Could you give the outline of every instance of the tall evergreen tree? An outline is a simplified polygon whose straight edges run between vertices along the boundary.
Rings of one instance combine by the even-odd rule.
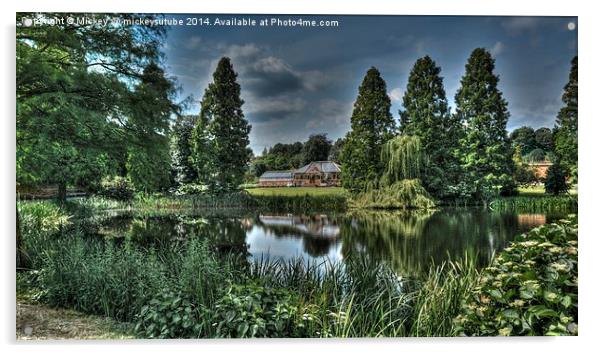
[[[172,103],[175,93],[174,85],[165,75],[164,71],[155,63],[151,62],[144,70],[139,84],[136,88],[130,104],[130,116],[127,123],[127,127],[134,132],[135,140],[128,152],[128,176],[136,189],[151,192],[165,190],[171,185],[169,143],[170,122],[171,114],[178,112],[178,107]]]
[[[427,157],[421,177],[424,186],[429,193],[440,199],[450,196],[450,187],[456,183],[457,166],[459,162],[455,160],[453,152],[458,145],[458,137],[455,131],[459,128],[450,117],[448,104],[443,85],[443,80],[440,74],[441,70],[428,55],[417,60],[410,73],[406,90],[403,99],[404,110],[401,114],[403,122],[403,134],[418,137],[423,150]]]
[[[207,183],[212,190],[218,192],[226,192],[237,189],[242,182],[247,164],[251,161],[252,152],[249,148],[249,134],[251,126],[244,117],[242,106],[244,102],[240,97],[240,86],[236,80],[237,75],[234,70],[229,58],[224,57],[219,61],[213,76],[213,81],[205,91],[201,104],[201,112],[193,133],[193,154],[192,159],[202,180]]]
[[[173,178],[178,185],[189,184],[197,181],[197,172],[190,160],[192,152],[191,140],[194,127],[195,126],[196,116],[178,116],[173,127],[171,142],[171,151]]]
[[[576,55],[572,60],[569,81],[565,86],[562,98],[564,105],[559,112],[557,116],[555,130],[555,150],[560,164],[565,170],[570,171],[571,176],[577,177],[578,154],[578,60]]]
[[[343,183],[344,187],[355,192],[363,190],[368,184],[377,180],[385,169],[380,159],[382,145],[393,136],[395,128],[395,122],[390,112],[391,103],[387,91],[385,82],[376,68],[372,67],[367,72],[359,89],[358,97],[355,102],[351,120],[351,131],[347,134],[341,155]]]
[[[512,177],[514,168],[512,157],[513,153],[506,129],[509,113],[507,107],[507,103],[498,87],[499,78],[494,73],[495,62],[490,53],[482,48],[477,48],[471,54],[465,67],[465,73],[461,80],[461,86],[455,96],[457,118],[466,126],[466,133],[461,142],[464,157],[463,162],[464,174],[467,184],[471,186],[473,195],[482,201],[498,194],[510,194],[515,192],[515,184]]]

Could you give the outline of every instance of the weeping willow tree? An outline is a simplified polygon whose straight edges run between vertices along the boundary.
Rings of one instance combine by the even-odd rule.
[[[420,140],[417,136],[406,135],[402,135],[390,139],[383,147],[381,154],[381,159],[385,166],[385,169],[380,181],[380,186],[389,186],[403,179],[419,179],[423,168],[426,162],[426,155],[422,147]]]
[[[423,187],[419,178],[427,160],[427,156],[422,147],[419,137],[408,135],[401,135],[391,139],[384,144],[381,153],[381,161],[385,168],[382,176],[368,185],[363,193],[358,194],[351,204],[351,207],[377,209],[402,209],[406,210],[417,209],[430,209],[436,206],[435,202],[431,196]]]

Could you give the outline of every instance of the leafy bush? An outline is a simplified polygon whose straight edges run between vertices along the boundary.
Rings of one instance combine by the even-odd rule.
[[[559,164],[555,163],[548,168],[545,183],[545,189],[546,193],[556,195],[567,192],[569,188],[567,181],[567,174]]]
[[[294,293],[285,289],[265,287],[252,284],[245,285],[231,285],[224,296],[218,300],[212,311],[211,321],[218,337],[235,337],[242,338],[265,337],[294,337],[295,329],[295,317],[298,311],[299,299]]]
[[[200,323],[201,310],[193,305],[190,300],[186,298],[180,293],[176,293],[170,290],[165,290],[150,301],[148,305],[143,306],[140,313],[136,318],[137,323],[135,327],[136,333],[143,337],[152,338],[173,338],[198,337],[202,326]]]
[[[577,240],[577,225],[575,217],[569,220],[541,226],[521,236],[494,259],[492,266],[484,270],[472,294],[463,307],[463,312],[456,319],[457,333],[478,336],[501,335],[577,335]]]
[[[102,180],[98,192],[99,195],[112,199],[122,201],[128,201],[132,199],[134,195],[134,189],[132,185],[128,179],[120,176],[116,176],[112,178],[107,177]]]

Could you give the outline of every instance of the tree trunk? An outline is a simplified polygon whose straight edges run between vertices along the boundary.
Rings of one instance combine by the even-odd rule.
[[[58,201],[62,204],[66,202],[67,191],[66,190],[66,183],[62,182],[58,184],[58,192],[57,197]]]

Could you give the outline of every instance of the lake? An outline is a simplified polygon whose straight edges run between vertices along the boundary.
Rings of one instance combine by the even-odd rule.
[[[319,213],[295,214],[262,213],[204,214],[190,213],[159,215],[138,215],[134,213],[122,213],[104,217],[98,233],[118,239],[131,239],[145,246],[168,246],[192,237],[204,237],[220,252],[239,252],[251,259],[283,259],[302,258],[308,261],[341,263],[351,256],[362,256],[387,264],[400,275],[419,275],[428,269],[430,265],[440,263],[448,259],[460,259],[466,255],[473,257],[480,266],[487,264],[492,255],[505,247],[514,237],[535,227],[562,217],[564,215],[534,214],[520,214],[505,212],[493,212],[477,208],[451,208],[425,213],[382,212],[359,212],[343,214],[323,214]]]

